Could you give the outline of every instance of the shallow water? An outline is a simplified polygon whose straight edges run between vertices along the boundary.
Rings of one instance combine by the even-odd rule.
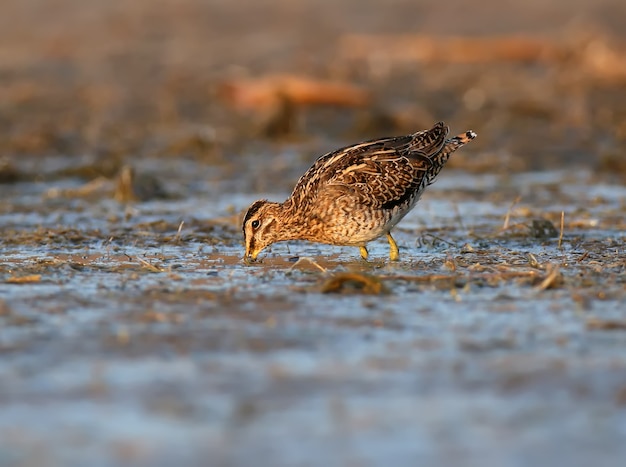
[[[595,459],[625,456],[626,414],[622,409],[626,387],[626,332],[610,328],[624,323],[624,187],[595,181],[589,190],[592,175],[584,170],[519,174],[511,177],[475,176],[456,170],[447,171],[396,230],[403,261],[391,264],[386,259],[388,246],[382,239],[370,245],[371,262],[360,261],[357,249],[294,242],[275,245],[258,264],[244,265],[238,214],[260,194],[219,195],[200,165],[195,170],[168,171],[168,184],[178,191],[188,186],[189,196],[125,206],[108,199],[92,200],[45,196],[70,180],[2,186],[4,200],[1,271],[4,280],[36,274],[41,278],[26,284],[1,284],[0,462],[18,465],[83,465],[99,458],[99,464],[169,465],[173,462],[247,465],[262,457],[266,465],[410,464],[418,457],[424,464],[513,465],[534,462],[585,465]],[[325,279],[345,271],[380,278],[388,294],[321,293]],[[546,217],[559,229],[560,211],[566,212],[561,249],[556,238],[533,238],[531,220]],[[559,266],[558,278],[547,289],[540,285],[554,266]],[[288,194],[288,182],[266,197],[279,200]],[[508,211],[509,229],[501,230]],[[517,193],[523,198],[511,208]]]

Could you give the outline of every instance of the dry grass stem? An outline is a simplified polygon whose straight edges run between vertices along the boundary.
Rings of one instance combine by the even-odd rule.
[[[31,275],[16,277],[11,277],[5,280],[4,282],[10,284],[19,284],[36,283],[41,281],[41,275],[39,274],[35,274]]]
[[[184,219],[180,224],[177,231],[176,235],[174,239],[175,242],[179,242],[180,241],[182,229],[184,225]]]
[[[298,266],[302,266],[305,263],[311,264],[321,271],[321,272],[326,273],[328,269],[326,269],[314,260],[313,258],[309,257],[300,257],[290,268],[290,270],[292,270]]]
[[[391,275],[379,276],[380,280],[415,282],[433,282],[450,280],[449,281],[462,279],[471,280],[484,280],[490,282],[497,280],[503,280],[530,277],[535,277],[539,274],[535,271],[510,271],[508,272],[484,273],[472,273],[467,275],[461,274],[432,274],[420,276],[404,275]]]
[[[544,280],[540,284],[536,286],[536,291],[542,291],[556,285],[557,281],[560,276],[560,271],[558,266],[554,265],[548,265],[548,273]]]
[[[152,272],[164,272],[165,270],[143,259],[139,257],[135,257],[142,265],[145,268]]]
[[[561,251],[562,247],[562,243],[564,231],[564,211],[561,212],[560,223],[560,230],[558,242],[558,247]]]
[[[530,266],[537,269],[542,269],[542,266],[537,259],[532,253],[528,253],[527,256],[528,261]]]
[[[516,204],[521,200],[521,196],[517,196],[511,204],[506,214],[503,225],[501,229],[502,230],[507,230],[509,226],[510,219],[512,211]]]

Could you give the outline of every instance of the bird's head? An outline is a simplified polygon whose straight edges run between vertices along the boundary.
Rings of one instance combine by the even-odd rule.
[[[268,246],[279,240],[279,223],[281,208],[279,203],[262,200],[258,200],[249,207],[244,218],[242,227],[245,243],[245,261],[255,261],[259,253]]]

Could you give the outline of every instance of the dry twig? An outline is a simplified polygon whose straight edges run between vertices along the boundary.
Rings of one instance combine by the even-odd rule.
[[[37,274],[32,275],[22,276],[17,276],[11,277],[5,280],[5,283],[12,284],[20,284],[33,283],[40,282],[41,280],[41,275]]]
[[[284,99],[296,105],[329,105],[349,107],[362,107],[369,103],[370,95],[368,91],[350,83],[326,80],[320,80],[294,75],[271,75],[260,78],[232,80],[222,83],[219,90],[220,96],[235,107],[245,109],[266,109],[275,107]]]

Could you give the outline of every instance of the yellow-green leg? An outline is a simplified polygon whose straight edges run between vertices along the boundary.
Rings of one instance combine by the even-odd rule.
[[[393,261],[398,261],[399,259],[399,250],[397,245],[395,241],[389,232],[386,234],[390,247],[390,260]]]
[[[368,252],[366,247],[364,246],[360,246],[360,253],[363,260],[367,260],[368,256]]]

